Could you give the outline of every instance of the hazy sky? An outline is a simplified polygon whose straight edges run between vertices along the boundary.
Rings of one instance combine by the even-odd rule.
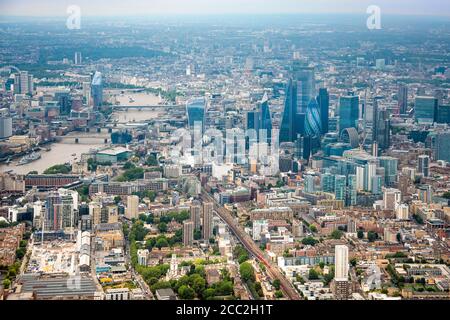
[[[381,9],[382,14],[433,15],[450,16],[450,0],[0,0],[0,15],[7,16],[68,16],[66,10],[69,5],[79,5],[82,15],[91,16],[130,15],[161,14],[222,14],[245,13],[265,14],[272,13],[357,13],[366,14],[366,10],[369,5],[378,5]]]

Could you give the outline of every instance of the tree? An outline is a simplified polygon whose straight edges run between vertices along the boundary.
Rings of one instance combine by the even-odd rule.
[[[316,270],[312,268],[309,270],[308,279],[310,280],[314,280],[319,279],[319,276]]]
[[[252,265],[248,262],[244,262],[240,265],[240,269],[239,269],[241,277],[245,282],[248,281],[255,281],[255,277],[254,272]]]
[[[368,238],[369,242],[372,242],[376,240],[377,238],[378,240],[378,235],[377,233],[373,231],[369,231],[368,234]]]
[[[343,231],[337,229],[333,231],[331,235],[331,238],[334,239],[338,240],[339,239],[343,236]]]
[[[352,258],[350,261],[350,264],[354,267],[355,267],[357,262],[356,258]]]
[[[196,276],[192,282],[192,287],[197,295],[197,296],[201,296],[206,286],[206,281],[202,277],[197,274],[196,275]]]
[[[193,289],[185,285],[182,285],[178,290],[179,297],[184,300],[190,300],[194,298],[195,294],[195,293]]]
[[[313,233],[317,232],[317,230],[316,226],[312,225],[309,227],[309,228],[312,233],[313,231]]]
[[[159,222],[158,229],[161,233],[166,233],[168,228],[167,229],[167,224],[163,222],[161,222],[160,224]]]
[[[7,289],[9,289],[11,285],[11,281],[8,279],[4,279],[2,283],[4,288]]]
[[[114,199],[114,201],[116,205],[120,203],[122,199],[121,198],[120,196],[115,196]]]
[[[148,166],[158,166],[158,161],[154,155],[150,155],[146,160],[146,163],[144,163]]]
[[[364,231],[360,229],[360,230],[357,231],[357,235],[358,239],[363,239],[364,237]]]
[[[163,247],[169,247],[169,244],[166,238],[161,238],[159,239],[158,239],[155,245],[157,248],[161,249]]]
[[[283,295],[282,291],[278,290],[275,292],[275,297],[278,299],[283,297]]]
[[[302,240],[302,244],[305,245],[309,245],[314,246],[318,241],[312,237],[307,237],[303,239]]]
[[[279,290],[281,285],[281,283],[279,279],[275,279],[272,284],[276,290]]]

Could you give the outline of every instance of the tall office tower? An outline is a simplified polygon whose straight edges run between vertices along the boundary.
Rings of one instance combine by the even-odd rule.
[[[324,173],[321,177],[321,188],[323,192],[332,193],[334,193],[335,189],[335,176],[332,174],[328,173]]]
[[[103,81],[101,72],[96,71],[94,75],[91,85],[91,94],[93,101],[93,105],[94,109],[96,109],[101,106],[102,106],[103,100]]]
[[[406,114],[407,110],[408,102],[408,89],[406,85],[400,85],[398,89],[397,100],[398,98],[398,105],[400,114]]]
[[[385,188],[383,194],[383,205],[385,210],[395,210],[397,207],[401,202],[401,191],[397,189],[393,188]]]
[[[60,195],[57,191],[53,191],[48,194],[46,201],[46,209],[45,230],[61,230],[62,226],[62,200]]]
[[[82,87],[83,99],[84,99],[87,106],[90,106],[91,102],[91,83],[89,82],[84,82],[82,83]]]
[[[393,186],[397,180],[398,166],[398,159],[393,157],[385,156],[381,156],[383,157],[379,157],[380,168],[381,167],[385,169],[385,185],[388,186]]]
[[[286,94],[282,119],[280,127],[279,140],[280,143],[285,142],[292,142],[297,138],[297,133],[294,129],[298,127],[295,125],[297,118],[297,83],[290,79],[287,85],[286,90]]]
[[[194,229],[196,230],[200,230],[201,222],[201,213],[202,209],[200,203],[196,202],[197,203],[193,203],[190,207],[190,219],[194,224]]]
[[[63,91],[59,91],[55,92],[55,101],[57,101],[59,105],[60,109],[60,114],[65,116],[70,115],[71,109],[71,99],[70,92],[69,90],[65,90]]]
[[[315,97],[315,79],[314,68],[307,65],[299,61],[294,61],[293,66],[293,70],[294,78],[297,84],[297,104],[296,113],[306,113],[306,110],[311,99]]]
[[[378,109],[377,107],[378,112],[376,120],[376,132],[374,137],[374,141],[376,142],[379,149],[381,150],[385,150],[389,148],[390,144],[390,121],[388,111],[385,109]]]
[[[296,153],[296,157],[300,159],[308,160],[310,158],[312,150],[312,140],[310,136],[302,136],[299,134],[295,142]]]
[[[93,201],[89,203],[89,214],[91,217],[92,224],[93,226],[97,225],[101,223],[101,217],[102,211],[101,213],[102,208],[101,203],[97,201]]]
[[[9,113],[9,111],[7,108],[4,108],[0,109],[0,139],[4,139],[9,137],[12,136],[13,131],[12,128],[12,118]]]
[[[317,97],[317,101],[319,106],[320,113],[321,123],[322,134],[325,134],[329,132],[329,96],[328,92],[326,88],[319,88],[319,93]]]
[[[424,123],[431,123],[435,122],[437,117],[438,103],[438,99],[433,97],[421,96],[416,96],[415,101],[414,112],[416,121],[421,124]]]
[[[130,195],[128,196],[127,197],[127,202],[126,213],[125,215],[127,219],[129,219],[138,218],[138,214],[139,198],[137,195]]]
[[[421,155],[419,156],[418,157],[418,172],[424,177],[428,177],[429,175],[429,169],[430,157],[427,155]]]
[[[356,175],[350,174],[352,175],[348,175],[348,185],[347,190],[346,205],[349,206],[355,206],[357,202],[357,180]]]
[[[349,253],[348,246],[344,245],[336,245],[335,248],[335,279],[338,280],[344,280],[344,281],[348,280],[349,264]]]
[[[82,56],[81,52],[75,52],[74,57],[74,64],[77,65],[81,65],[82,63]]]
[[[246,127],[247,131],[246,142],[246,149],[249,150],[252,146],[258,142],[259,122],[259,115],[257,111],[255,110],[251,110],[246,113]]]
[[[272,122],[270,110],[268,101],[268,97],[266,93],[265,93],[262,99],[259,103],[258,105],[259,113],[259,130],[263,130],[263,132],[259,131],[258,132],[259,141],[262,142],[266,142],[270,145],[271,144],[272,132]]]
[[[372,143],[376,144],[376,149],[375,147],[374,153],[377,153],[378,149],[378,143],[377,138],[378,132],[377,128],[378,122],[378,101],[376,98],[372,100],[372,115],[371,119],[372,129]]]
[[[450,105],[439,105],[438,108],[437,113],[437,117],[436,122],[441,123],[445,123],[450,124]]]
[[[207,203],[203,203],[203,207],[202,236],[203,239],[208,240],[213,236],[213,226],[212,222],[213,218],[213,203],[211,202],[205,202]]]
[[[320,113],[319,106],[315,98],[312,98],[308,104],[306,109],[305,118],[305,131],[306,135],[311,136],[320,136],[322,131],[321,124],[321,118]]]
[[[336,175],[335,178],[335,196],[336,200],[344,200],[345,202],[346,196],[346,176],[342,175]]]
[[[376,162],[369,162],[365,164],[364,169],[364,190],[367,191],[372,191],[372,180],[375,176],[376,174],[376,170],[377,166]]]
[[[205,116],[206,102],[204,98],[195,98],[193,99],[188,101],[186,105],[186,109],[189,128],[190,128],[192,131],[197,123],[203,132],[204,120]]]
[[[447,162],[450,162],[450,132],[446,131],[448,132],[441,132],[437,133],[435,140],[435,149],[434,147],[435,155],[435,160],[443,160]]]
[[[348,96],[344,96],[340,97],[339,114],[339,132],[342,132],[344,129],[354,127],[352,128],[357,128],[357,121],[359,117],[359,96],[350,95]]]
[[[20,71],[20,73],[16,74],[15,73],[14,88],[14,92],[20,94],[30,94],[30,96],[33,92],[33,76],[27,73],[29,72],[25,71]]]
[[[186,246],[192,246],[193,242],[194,230],[194,222],[187,220],[186,219],[183,223],[183,245]]]

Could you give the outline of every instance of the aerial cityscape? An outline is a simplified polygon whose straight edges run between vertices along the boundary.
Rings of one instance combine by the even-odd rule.
[[[345,8],[315,4],[308,7],[303,0],[263,1],[268,7],[251,0],[239,11],[235,0],[217,10],[203,0],[167,1],[181,6],[176,10],[155,1],[154,12],[141,1],[131,0],[126,9],[114,1],[101,15],[96,5],[106,5],[103,0],[55,4],[50,1],[0,0],[0,300],[428,300],[450,300],[450,8],[431,0],[426,8],[413,3],[405,10],[386,1],[345,1]]]

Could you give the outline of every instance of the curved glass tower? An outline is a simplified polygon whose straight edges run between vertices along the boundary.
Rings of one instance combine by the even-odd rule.
[[[312,136],[316,135],[320,135],[322,126],[321,125],[321,118],[320,113],[319,106],[315,98],[314,98],[310,100],[306,110],[306,123],[305,128],[306,134]]]
[[[194,98],[196,99],[189,100],[186,105],[187,116],[188,120],[189,128],[193,129],[196,122],[201,122],[201,127],[202,129],[204,124],[205,104],[205,99],[203,98]]]

